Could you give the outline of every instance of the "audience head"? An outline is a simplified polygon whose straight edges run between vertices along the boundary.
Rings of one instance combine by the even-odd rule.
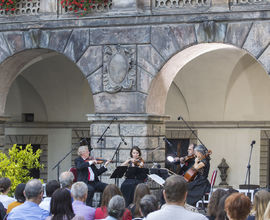
[[[270,203],[269,201],[265,211],[264,216],[264,220],[270,220]]]
[[[87,197],[88,192],[88,188],[86,184],[83,182],[77,182],[73,184],[71,188],[71,192],[74,199],[77,200],[85,202]]]
[[[113,184],[108,184],[110,185],[107,185],[102,194],[101,208],[102,207],[107,207],[110,200],[113,196],[118,195],[122,196],[122,193],[121,192],[117,186]]]
[[[24,192],[26,184],[22,183],[18,184],[15,190],[15,197],[18,202],[23,203],[24,203],[26,199],[24,195]]]
[[[146,195],[150,194],[150,190],[148,186],[146,184],[142,183],[141,183],[136,186],[134,194],[134,198],[133,202],[135,205],[134,216],[136,217],[140,217],[141,215],[140,211],[139,210],[140,204],[139,206],[141,198]]]
[[[27,200],[34,200],[39,204],[41,202],[43,194],[43,187],[41,181],[37,179],[31,179],[33,180],[29,180],[26,184],[24,191],[25,196]]]
[[[73,211],[72,204],[71,196],[69,191],[67,189],[63,188],[58,188],[53,194],[51,200],[50,209],[51,213],[55,219],[65,219],[62,217],[67,216],[69,220],[70,219],[74,217],[75,215]]]
[[[212,193],[208,206],[208,216],[212,216],[216,217],[217,215],[218,205],[221,198],[223,196],[227,193],[225,190],[221,189],[218,189]]]
[[[187,184],[183,177],[182,176],[174,175],[166,179],[164,187],[164,195],[166,203],[184,203],[186,198],[187,192]]]
[[[11,181],[10,179],[6,177],[2,177],[1,179],[0,177],[0,193],[4,193],[4,194],[9,192],[11,185]]]
[[[158,210],[159,206],[158,202],[155,196],[153,195],[145,195],[140,201],[139,206],[140,204],[140,210],[143,217],[145,217],[150,213],[154,211]]]
[[[232,193],[225,201],[225,210],[229,219],[232,220],[245,220],[250,212],[251,206],[252,205],[250,199],[245,195],[241,193]]]
[[[46,188],[46,195],[47,197],[51,197],[53,193],[56,189],[60,188],[60,183],[56,180],[53,180],[49,181],[46,185],[45,190]]]
[[[252,210],[255,214],[256,220],[263,220],[263,217],[267,206],[269,201],[270,201],[270,193],[268,191],[264,190],[260,190],[254,195],[254,199],[253,210]]]
[[[62,172],[60,175],[59,179],[61,187],[64,188],[71,188],[71,187],[73,183],[74,176],[72,172],[66,171],[67,172]]]
[[[121,219],[124,213],[125,209],[125,201],[123,197],[118,195],[114,195],[109,202],[108,207],[108,215],[117,219]]]
[[[225,205],[225,201],[230,194],[227,193],[223,196],[222,196],[218,204],[216,215],[216,216],[215,220],[228,220],[226,213],[224,209]]]

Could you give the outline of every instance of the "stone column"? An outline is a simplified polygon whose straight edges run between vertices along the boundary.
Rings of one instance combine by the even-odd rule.
[[[5,125],[6,121],[10,118],[9,117],[5,116],[0,116],[0,150],[3,150],[3,148],[5,145]]]
[[[111,159],[121,140],[122,136],[127,144],[127,145],[121,143],[119,154],[119,159],[118,166],[127,159],[130,158],[129,154],[132,146],[139,146],[142,152],[142,157],[145,161],[145,167],[151,168],[154,162],[159,163],[163,168],[165,163],[165,145],[163,139],[165,135],[165,120],[169,120],[169,116],[159,116],[144,114],[90,114],[86,116],[91,123],[90,130],[91,144],[94,149],[93,152],[94,156],[100,156],[106,159]],[[102,177],[104,182],[109,183],[114,183],[114,180],[108,178],[109,176],[115,168],[115,163],[112,163],[109,167],[109,172],[106,172]],[[112,123],[104,136],[103,141],[97,143],[98,139],[109,125],[112,120]],[[113,120],[114,116],[117,119]]]

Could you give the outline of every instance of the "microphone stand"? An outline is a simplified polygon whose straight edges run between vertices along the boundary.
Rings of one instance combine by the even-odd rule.
[[[189,127],[189,130],[193,133],[191,134],[195,134],[193,135],[198,139],[202,146],[203,145],[205,147],[206,147],[202,142],[194,131],[188,124],[184,119],[184,118],[180,116],[179,115],[178,120],[181,120],[181,118],[188,129]]]
[[[110,129],[110,127],[114,120],[118,120],[116,119],[118,118],[114,117],[113,118],[107,127],[97,141],[97,143],[98,143],[103,140],[103,136],[104,136],[108,129]]]
[[[63,160],[65,160],[66,157],[73,152],[74,149],[71,149],[62,159],[57,162],[57,163],[52,169],[53,171],[56,167],[57,169],[57,179],[59,182],[60,169],[60,165]]]
[[[126,146],[127,144],[122,136],[119,137],[121,137],[121,141],[119,142],[118,146],[115,151],[111,160],[113,161],[114,157],[116,156],[115,168],[117,168],[117,167],[119,160],[119,150],[122,143],[124,143]],[[115,186],[116,184],[118,188],[119,186],[119,179],[117,178],[115,178]]]
[[[248,193],[247,194],[249,198],[251,198],[250,187],[250,177],[251,165],[250,163],[252,154],[253,146],[255,143],[255,141],[252,141],[251,145],[249,158],[248,162],[246,175],[245,180],[245,186],[248,180],[248,187],[247,185],[248,189]]]

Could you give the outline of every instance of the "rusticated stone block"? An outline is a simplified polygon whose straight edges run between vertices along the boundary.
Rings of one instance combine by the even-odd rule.
[[[139,45],[138,48],[138,66],[139,66],[146,71],[154,76],[158,73],[158,71],[164,63],[165,62],[162,56],[157,52],[155,48],[154,48],[150,45]]]
[[[225,40],[226,43],[229,43],[234,45],[240,48],[241,48],[251,27],[252,23],[248,22],[250,23],[238,22],[240,23],[229,23],[227,28],[227,32]]]
[[[92,92],[92,94],[94,94],[102,92],[103,88],[102,81],[102,68],[100,68],[92,74],[87,78],[89,84]]]
[[[120,92],[113,94],[103,92],[98,94],[93,95],[96,111],[96,112],[100,113],[104,113],[108,112],[113,113],[122,113],[120,112],[129,113],[143,113],[145,108],[145,105],[146,95],[141,93],[135,92]]]
[[[139,146],[141,150],[142,149],[149,149],[153,150],[159,146],[158,143],[159,141],[157,137],[134,137],[133,140],[133,145],[135,146]]]
[[[68,43],[65,49],[64,54],[66,54],[69,58],[75,62],[80,58],[85,51],[86,49],[89,45],[89,41],[90,37],[89,34],[89,29],[74,29],[71,35]]]
[[[1,44],[0,51],[0,62],[1,62],[7,58],[7,57],[11,55],[10,51],[3,35],[4,34],[0,34],[0,46]]]
[[[130,137],[123,137],[124,141],[128,144],[126,146],[122,141],[120,137],[107,137],[105,138],[106,144],[106,148],[110,148],[117,149],[117,148],[121,141],[120,149],[125,149],[123,148],[130,149],[132,146],[132,138]]]
[[[165,125],[159,124],[153,124],[152,132],[153,136],[156,136],[165,135]]]
[[[260,22],[253,23],[253,26],[252,26],[248,36],[243,46],[243,49],[245,49],[253,55],[253,56],[258,57],[260,54],[266,47],[269,43],[269,41],[270,41],[268,37],[262,37],[265,36],[269,36],[270,32],[270,22],[268,21],[263,21],[265,22],[260,21]]]
[[[153,80],[153,76],[144,70],[142,68],[138,67],[137,76],[137,90],[144,93],[148,93],[149,88],[152,81]]]
[[[46,48],[51,49],[57,51],[61,53],[64,51],[66,45],[72,31],[70,30],[55,30],[53,31],[42,31],[41,35],[40,46],[42,48]]]
[[[120,135],[125,136],[123,137],[132,136],[147,136],[149,135],[149,131],[151,131],[152,127],[151,125],[147,124],[126,124],[122,123],[121,125],[120,123]]]
[[[164,59],[168,59],[178,51],[180,50],[180,48],[178,44],[175,36],[170,26],[166,25],[167,26],[162,26],[152,27],[151,40],[151,44],[157,49]]]
[[[90,128],[90,132],[91,136],[98,136],[102,135],[106,128],[108,127],[109,123],[108,121],[108,124],[91,124]],[[111,124],[109,129],[106,132],[106,136],[119,136],[119,133],[118,124]]]
[[[180,24],[182,25],[171,26],[172,32],[174,33],[176,40],[177,41],[180,48],[181,49],[185,48],[188,46],[192,45],[196,43],[196,37],[195,28],[193,24]]]
[[[98,70],[102,65],[102,46],[90,46],[85,52],[82,56],[77,63],[77,64],[83,73],[86,77]]]
[[[11,32],[5,32],[4,34],[7,42],[10,49],[13,53],[16,53],[25,49],[25,44],[24,39],[23,32],[19,31],[15,31]]]
[[[104,28],[96,28],[90,29],[90,37],[91,35],[90,43],[91,45],[104,44],[135,44],[146,43],[150,43],[150,27],[108,27]]]

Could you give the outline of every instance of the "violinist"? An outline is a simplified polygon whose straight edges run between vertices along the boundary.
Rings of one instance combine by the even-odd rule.
[[[92,149],[90,145],[90,150],[89,152],[88,145],[83,145],[78,148],[78,153],[79,157],[75,159],[75,164],[77,171],[77,181],[81,181],[86,183],[88,187],[88,195],[86,201],[87,206],[92,206],[92,199],[95,191],[96,192],[103,192],[103,191],[107,185],[107,184],[104,183],[99,181],[98,176],[107,171],[107,165],[111,162],[109,161],[105,162],[104,166],[103,166],[98,169],[95,165],[99,162],[95,159],[96,158],[90,157],[90,152]]]
[[[124,182],[122,183],[121,187],[121,191],[126,202],[126,206],[127,206],[132,203],[135,189],[136,187],[139,183],[143,183],[144,181],[143,172],[141,176],[136,174],[132,173],[132,169],[127,169],[125,176],[126,178]],[[135,167],[142,168],[144,167],[144,161],[141,156],[141,151],[139,147],[137,146],[133,146],[130,151],[130,158],[121,164],[121,166]]]
[[[179,175],[183,175],[186,171],[194,165],[195,159],[194,149],[196,145],[197,144],[191,143],[188,148],[187,153],[188,151],[188,155],[184,157],[175,157],[174,159],[174,163],[176,164],[180,164],[180,169],[178,173]]]

